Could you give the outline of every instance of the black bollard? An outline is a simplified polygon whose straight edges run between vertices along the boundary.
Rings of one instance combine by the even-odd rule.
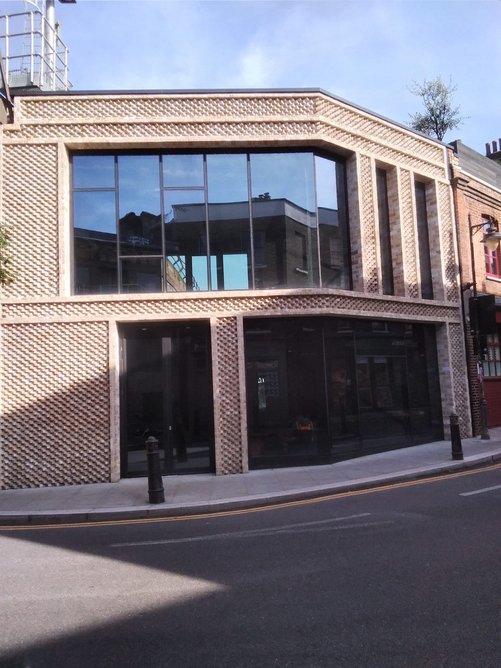
[[[450,416],[450,427],[451,439],[452,459],[455,460],[463,460],[463,454],[461,438],[460,433],[459,420],[458,416],[454,412]]]
[[[160,452],[158,446],[158,440],[153,436],[149,436],[146,440],[147,459],[148,469],[148,486],[149,502],[153,504],[159,503],[163,503],[165,500],[163,484],[161,472]]]

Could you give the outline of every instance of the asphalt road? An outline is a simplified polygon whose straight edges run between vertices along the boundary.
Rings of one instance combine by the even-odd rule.
[[[0,664],[2,668],[196,667],[396,667],[500,668],[501,664],[501,471],[499,467],[450,478],[273,509],[197,519],[46,529],[0,531]]]

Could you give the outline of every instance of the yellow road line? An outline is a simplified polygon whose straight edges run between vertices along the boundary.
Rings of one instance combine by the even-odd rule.
[[[354,496],[364,495],[435,482],[446,479],[460,477],[500,469],[501,463],[476,469],[437,475],[432,477],[386,484],[368,488],[343,492],[332,492],[328,494],[305,499],[274,503],[261,506],[223,511],[218,511],[195,514],[166,517],[153,517],[81,522],[31,525],[0,526],[0,531],[6,531],[10,532],[32,530],[76,528],[103,527],[111,526],[184,521],[215,518],[247,514],[294,507],[337,499],[342,499]]]

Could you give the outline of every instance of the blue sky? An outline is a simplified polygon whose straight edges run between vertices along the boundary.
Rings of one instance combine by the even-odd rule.
[[[465,118],[463,125],[446,136],[446,140],[459,139],[481,153],[485,153],[485,143],[501,137],[501,0],[175,0],[77,0],[76,4],[56,4],[56,14],[62,26],[62,36],[70,50],[70,76],[74,90],[131,89],[283,88],[318,87],[398,122],[408,123],[410,113],[421,109],[420,100],[408,91],[410,85],[439,75],[446,81],[452,80],[457,86],[455,100]],[[9,13],[22,4],[14,0],[0,0],[0,13]]]

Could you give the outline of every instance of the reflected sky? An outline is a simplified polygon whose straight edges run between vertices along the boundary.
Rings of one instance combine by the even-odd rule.
[[[251,165],[252,197],[258,197],[267,193],[271,199],[285,198],[312,213],[315,209],[315,199],[313,157],[311,153],[265,153],[261,154],[250,154]]]
[[[254,278],[259,288],[286,285],[300,287],[319,283],[318,269],[317,226],[320,220],[322,255],[326,284],[339,285],[338,275],[348,275],[348,261],[345,256],[346,241],[338,235],[337,176],[343,175],[343,167],[333,159],[316,156],[311,152],[242,152],[228,153],[80,155],[73,156],[74,227],[98,233],[116,234],[116,221],[120,219],[120,256],[154,255],[160,258],[164,250],[172,265],[185,265],[188,289],[249,289]],[[255,274],[251,266],[251,226],[249,192],[252,198]],[[137,276],[130,284],[150,282],[145,273],[144,281]],[[211,258],[204,255],[209,240]]]
[[[115,188],[114,156],[75,155],[72,160],[73,172],[73,186],[76,188]]]
[[[208,154],[207,159],[208,191],[208,199],[209,203],[216,203],[248,201],[247,154]]]
[[[73,196],[74,214],[74,227],[89,230],[112,233],[116,234],[115,195],[115,191],[100,191],[80,192],[76,191]]]
[[[317,189],[317,207],[338,210],[336,180],[336,163],[331,160],[329,160],[315,155],[315,173]]]
[[[164,155],[162,159],[163,161],[163,183],[164,187],[204,187],[203,164],[203,156],[199,154],[188,155]]]
[[[118,156],[119,210],[119,216],[122,217],[131,212],[138,214],[144,211],[156,215],[160,215],[159,159],[156,155],[135,156]]]

